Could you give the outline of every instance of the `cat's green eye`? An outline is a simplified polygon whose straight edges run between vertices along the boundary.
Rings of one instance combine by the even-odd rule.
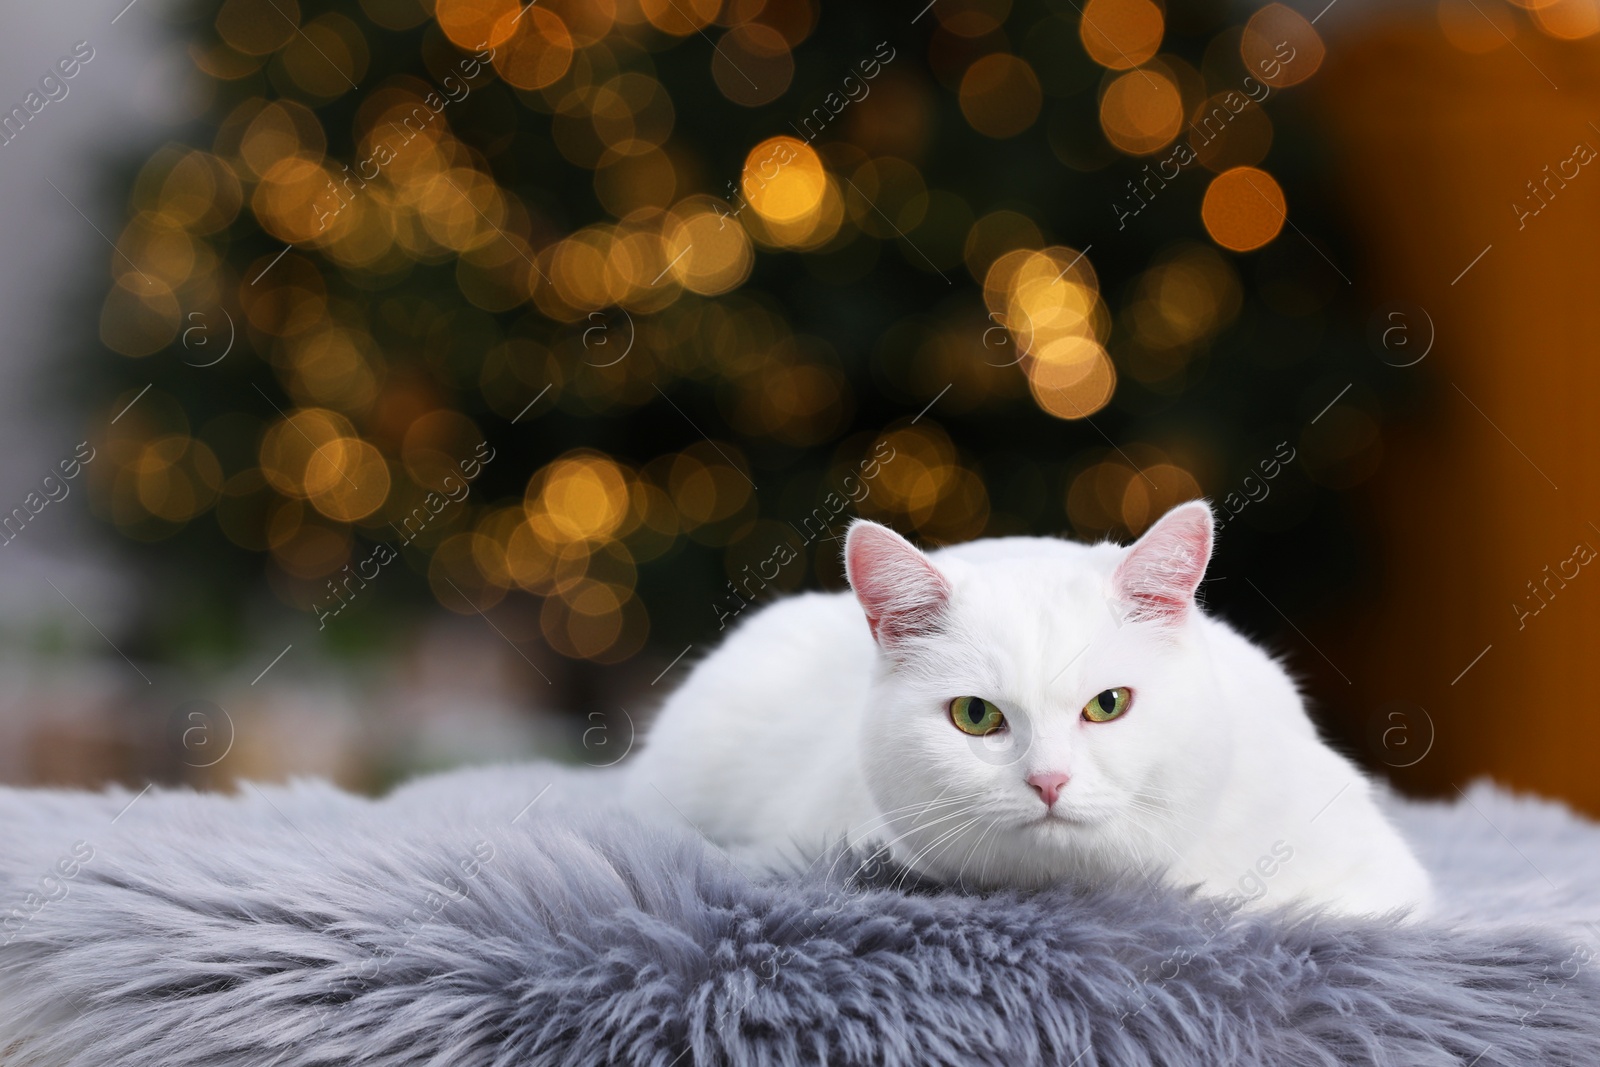
[[[1004,714],[993,704],[979,697],[964,696],[954,699],[949,706],[950,718],[954,725],[964,733],[975,736],[991,734],[1005,726]]]
[[[1082,715],[1085,720],[1096,723],[1108,722],[1119,717],[1125,713],[1131,701],[1131,691],[1124,686],[1103,691],[1090,700],[1083,708]]]

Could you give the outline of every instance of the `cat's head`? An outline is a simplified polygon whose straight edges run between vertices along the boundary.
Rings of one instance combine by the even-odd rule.
[[[1208,505],[1197,500],[1171,510],[1129,548],[1030,537],[982,541],[925,554],[886,527],[863,521],[852,525],[846,543],[846,570],[879,649],[879,664],[864,725],[861,753],[881,823],[853,833],[855,839],[890,843],[894,858],[926,874],[970,884],[1047,884],[1067,877],[1162,864],[1205,810],[1230,753],[1217,678],[1195,594],[1211,555],[1213,523]]]

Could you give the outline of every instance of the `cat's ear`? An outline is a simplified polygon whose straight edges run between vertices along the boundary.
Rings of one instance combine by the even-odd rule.
[[[859,520],[851,525],[844,544],[847,579],[864,611],[874,638],[887,649],[902,639],[935,631],[949,601],[951,589],[947,579],[920,550],[889,528],[867,520]]]
[[[1174,507],[1129,548],[1112,576],[1113,596],[1119,604],[1124,621],[1151,621],[1176,624],[1186,618],[1211,556],[1213,541],[1213,515],[1208,505],[1200,499]]]

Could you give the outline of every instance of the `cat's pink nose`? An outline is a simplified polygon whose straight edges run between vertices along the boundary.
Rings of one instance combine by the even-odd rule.
[[[1066,773],[1052,772],[1032,774],[1026,779],[1027,783],[1035,789],[1048,807],[1053,806],[1061,790],[1069,782],[1069,777]]]

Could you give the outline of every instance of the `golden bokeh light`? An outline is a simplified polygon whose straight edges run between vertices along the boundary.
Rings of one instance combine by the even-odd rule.
[[[211,506],[215,501],[222,484],[222,470],[214,454],[208,446],[183,434],[168,434],[146,443],[124,473],[134,476],[139,504],[152,515],[171,523],[185,523]]]
[[[228,478],[221,488],[215,511],[217,523],[230,542],[246,551],[265,552],[272,546],[269,536],[273,528],[272,519],[277,507],[286,506],[299,511],[302,506],[298,500],[287,500],[272,493],[259,468],[250,467]],[[295,526],[300,521],[296,513]]]
[[[740,189],[750,208],[771,223],[795,223],[819,211],[827,188],[827,174],[816,151],[800,140],[787,136],[778,136],[762,142],[749,151],[740,180]]]
[[[294,156],[280,160],[265,174],[253,193],[251,203],[252,211],[264,230],[287,243],[307,242],[322,236],[325,230],[323,210],[332,210],[327,206],[338,201],[330,191],[333,187],[333,175],[319,163],[306,157]]]
[[[112,270],[118,284],[136,293],[154,292],[157,287],[168,290],[178,289],[188,279],[195,268],[203,245],[195,241],[182,229],[172,225],[161,215],[142,214],[132,219],[114,246],[120,254],[113,261]]]
[[[428,582],[437,602],[449,610],[465,615],[476,615],[494,608],[506,596],[507,586],[488,576],[480,565],[480,557],[494,554],[497,547],[491,539],[477,533],[460,533],[448,537],[434,549],[428,564]]]
[[[169,163],[156,197],[156,210],[163,219],[194,234],[210,234],[222,229],[234,220],[242,204],[242,189],[238,176],[226,162],[204,151],[189,151],[173,161],[165,152],[157,156],[141,175],[140,187],[146,177],[154,177],[152,165]]]
[[[1179,504],[1202,497],[1202,492],[1194,476],[1184,469],[1171,463],[1162,462],[1151,465],[1127,480],[1120,511],[1122,523],[1134,537],[1142,534],[1151,523]]]
[[[847,380],[831,351],[819,352],[820,345],[808,345],[803,351],[798,341],[778,346],[764,354],[757,367],[738,378],[729,420],[740,432],[798,447],[816,446],[831,438],[852,413]]]
[[[740,461],[740,449],[730,442],[704,442],[686,449],[672,458],[667,473],[667,489],[679,514],[681,526],[690,537],[702,543],[716,545],[726,543],[728,531],[719,528],[723,523],[741,513],[753,500],[753,487],[743,466],[731,465]]]
[[[1040,251],[1002,257],[989,274],[1003,277],[1004,295],[999,307],[1023,351],[1062,337],[1100,338],[1105,331],[1106,324],[1094,273],[1085,255],[1077,250],[1057,246]],[[986,280],[986,297],[991,292]]]
[[[1069,520],[1080,537],[1090,538],[1110,534],[1138,535],[1173,506],[1205,495],[1191,467],[1165,451],[1149,444],[1134,442],[1105,453],[1082,469],[1070,482],[1065,500]]]
[[[429,19],[431,5],[425,5],[424,0],[359,0],[361,8],[366,17],[376,24],[386,29],[399,31],[412,29]]]
[[[497,72],[509,84],[527,90],[542,89],[555,83],[570,69],[574,52],[574,43],[566,25],[559,16],[541,6],[530,6],[516,21],[510,34],[498,47],[493,61]]]
[[[326,409],[312,408],[294,412],[273,424],[263,435],[259,452],[260,468],[268,483],[281,494],[306,499],[312,491],[307,485],[307,469],[317,450],[339,440],[355,436],[353,425],[342,414]],[[333,476],[334,465],[324,463],[318,470],[323,477]]]
[[[614,217],[623,218],[642,209],[665,209],[671,205],[678,188],[678,177],[670,156],[658,147],[644,142],[628,141],[606,151],[597,165],[594,177],[596,195],[602,204]]]
[[[1098,294],[1098,283],[1092,266],[1083,252],[1055,245],[1043,250],[1015,249],[995,259],[984,279],[984,298],[991,312],[990,320],[1008,331],[1014,351],[1019,355],[1036,352],[1058,340],[1083,339],[1098,343],[1109,330],[1109,316]],[[1009,361],[1015,366],[1017,356]]]
[[[903,427],[883,434],[870,452],[883,457],[875,483],[883,492],[874,492],[861,501],[862,512],[892,521],[906,522],[925,536],[950,541],[966,540],[981,534],[989,516],[989,497],[980,474],[964,465],[948,435],[939,426],[924,424]]]
[[[391,480],[387,465],[381,453],[371,444],[354,437],[340,437],[313,450],[307,459],[304,477],[305,492],[314,508],[327,517],[344,522],[354,522],[370,515],[383,505],[389,494]]]
[[[483,433],[472,419],[456,411],[442,408],[424,413],[413,419],[405,430],[400,449],[401,460],[408,477],[418,485],[439,491],[452,491],[450,485],[459,485],[462,481],[461,463],[473,457],[479,444],[485,440]]]
[[[1272,144],[1274,127],[1265,109],[1239,93],[1232,91],[1210,97],[1199,105],[1190,116],[1189,128],[1191,135],[1188,142],[1200,163],[1207,168],[1217,172],[1240,166],[1254,166],[1264,159]]]
[[[1109,403],[1115,390],[1116,373],[1106,350],[1092,338],[1079,336],[1062,336],[1037,346],[1023,361],[1032,395],[1041,410],[1057,418],[1068,420],[1082,419],[1092,415]]]
[[[606,264],[611,238],[606,230],[591,226],[555,243],[541,257],[545,266],[538,273],[549,278],[549,286],[541,286],[533,276],[528,281],[535,286],[534,295],[542,310],[556,318],[575,322],[584,312],[606,307],[612,303],[612,296],[606,284]]]
[[[277,0],[273,5],[260,5],[251,0],[225,0],[218,12],[214,24],[219,36],[232,48],[247,55],[266,55],[276,51],[293,40],[300,22],[300,11],[297,0]]]
[[[217,138],[217,153],[227,159],[235,150],[244,171],[241,177],[263,178],[281,160],[297,157],[320,163],[326,150],[325,134],[314,113],[303,105],[292,101],[278,101],[264,105],[258,98],[240,106],[225,123]]]
[[[800,250],[811,250],[826,244],[837,234],[846,216],[845,200],[838,183],[832,175],[826,175],[821,198],[814,210],[791,220],[783,221],[771,220],[754,211],[741,215],[745,228],[756,242],[764,247]]]
[[[617,0],[541,0],[540,6],[559,17],[567,29],[575,46],[585,48],[601,43],[613,29],[619,15]]]
[[[165,348],[177,336],[181,321],[181,312],[177,301],[169,287],[153,279],[140,285],[138,292],[124,284],[112,285],[101,311],[99,335],[108,348],[127,356],[140,357],[151,355]]]
[[[758,107],[773,102],[788,89],[794,75],[794,61],[788,41],[777,30],[759,23],[746,23],[735,26],[722,36],[712,54],[711,66],[713,78],[722,94],[734,103],[749,107]]]
[[[947,32],[963,37],[980,38],[1001,29],[1012,10],[1011,0],[945,0],[933,9],[941,27]]]
[[[224,42],[210,44],[200,41],[190,41],[185,50],[198,71],[219,82],[237,81],[256,73],[264,63],[266,56],[250,56],[237,51]]]
[[[1267,172],[1251,167],[1239,167],[1224,172],[1213,179],[1206,191],[1202,205],[1202,219],[1209,235],[1220,245],[1233,251],[1244,252],[1260,248],[1275,239],[1285,223],[1287,206],[1281,187]]]
[[[883,490],[881,502],[874,500],[874,506],[886,505],[890,510],[887,514],[899,513],[909,517],[930,514],[942,493],[946,492],[955,475],[957,455],[954,445],[945,431],[936,425],[924,424],[895,430],[881,437],[882,454],[893,458],[880,466],[877,484]],[[880,454],[876,446],[872,453]]]
[[[315,521],[299,521],[299,512],[280,512],[286,519],[292,516],[296,520],[290,529],[287,521],[274,538],[271,553],[274,560],[285,573],[304,580],[324,579],[338,571],[350,561],[352,541],[348,527],[336,527]]]
[[[514,24],[523,6],[515,0],[435,0],[434,13],[439,27],[454,45],[469,53],[487,47],[499,47],[515,30]]]
[[[1240,44],[1241,56],[1248,70],[1262,82],[1274,88],[1283,88],[1299,84],[1312,76],[1324,60],[1326,49],[1314,26],[1303,15],[1275,1],[1258,10],[1246,24]]]
[[[1600,31],[1600,0],[1554,0],[1554,2],[1533,8],[1531,14],[1536,25],[1546,34],[1559,40],[1578,40],[1590,37]]]
[[[613,460],[602,454],[579,450],[567,454],[539,470],[528,483],[525,502],[530,529],[548,544],[554,546],[578,542],[600,542],[610,539],[621,529],[628,515],[629,494],[623,471]]]
[[[1152,154],[1171,143],[1184,126],[1183,97],[1176,82],[1160,65],[1152,65],[1116,76],[1107,87],[1101,99],[1100,120],[1105,137],[1118,149],[1133,155]]]
[[[729,256],[737,257],[738,248],[749,249],[742,233],[731,243],[722,239],[733,226],[713,235],[691,211],[682,220],[664,219],[670,237],[664,240],[653,219],[650,223],[587,227],[548,247],[539,257],[538,269],[531,268],[526,278],[540,311],[553,318],[573,322],[615,305],[642,311],[658,311],[676,299],[683,274],[673,273],[680,264],[669,263],[668,243],[679,242],[672,253],[689,261],[697,251],[700,258],[685,271],[702,270],[715,277],[697,276],[696,282],[737,284],[744,276],[728,277]],[[710,215],[710,229],[717,229],[717,219]]]
[[[741,9],[756,21],[773,28],[783,35],[791,49],[805,41],[815,28],[819,17],[819,4],[812,0],[736,0],[725,12],[725,21],[736,22],[740,19],[735,12]]]
[[[468,544],[472,555],[473,566],[485,581],[509,589],[518,585],[517,576],[513,573],[507,546],[518,528],[528,526],[525,508],[518,506],[489,509],[481,514]]]
[[[322,406],[353,413],[367,410],[376,399],[382,360],[365,333],[347,328],[327,326],[285,342],[279,362],[287,369],[288,391],[297,401],[313,407]]]
[[[628,547],[635,560],[642,563],[661,557],[671,549],[681,531],[678,516],[671,497],[663,488],[644,478],[639,478],[630,485],[631,501],[631,514],[639,520],[628,536]]]
[[[850,187],[846,196],[846,205],[852,221],[862,231],[884,239],[897,237],[920,226],[928,211],[929,195],[923,175],[914,164],[894,156],[881,156],[863,162],[850,177]]]
[[[1017,135],[1030,127],[1038,117],[1042,101],[1040,82],[1027,60],[1008,53],[992,53],[979,59],[970,66],[960,80],[959,101],[963,115],[974,130],[992,139],[1006,139]]]
[[[1142,344],[1155,349],[1171,349],[1191,345],[1216,333],[1237,315],[1242,305],[1242,286],[1229,261],[1214,249],[1202,245],[1184,244],[1169,251],[1139,277],[1130,311],[1134,336]]]
[[[212,0],[215,31],[189,49],[205,91],[189,112],[199,130],[148,153],[115,226],[99,336],[120,355],[173,357],[194,312],[227,314],[241,348],[206,402],[203,381],[149,393],[110,431],[89,502],[129,537],[154,542],[213,512],[215,542],[261,555],[273,593],[302,610],[326,597],[323,587],[403,527],[405,576],[450,611],[504,620],[514,640],[596,665],[638,653],[653,627],[642,594],[662,596],[661,573],[739,574],[744,561],[764,561],[813,481],[826,496],[878,445],[882,460],[857,508],[934,543],[1033,529],[1068,515],[1079,530],[1140,532],[1164,509],[1200,494],[1203,447],[1134,445],[1079,459],[1100,440],[1077,422],[1103,412],[1130,381],[1104,431],[1118,435],[1217,366],[1210,349],[1249,305],[1234,257],[1272,242],[1286,220],[1283,188],[1259,166],[1275,145],[1266,109],[1240,96],[1238,67],[1275,90],[1310,78],[1325,56],[1316,28],[1279,2],[1225,32],[1160,0],[1082,0],[1081,9],[1014,10],[1015,0],[940,0],[918,24],[927,37],[845,56],[830,75],[818,0],[365,0],[337,10],[296,0]],[[1439,27],[1460,49],[1490,49],[1482,27],[1576,39],[1596,33],[1600,0],[1518,0],[1529,19],[1438,0]],[[1345,484],[1373,455],[1374,419],[1331,412],[1307,449],[1326,484]],[[1106,199],[1127,200],[1109,220],[1119,227],[1183,182],[1108,259],[1105,290],[1083,243]],[[252,366],[275,393],[228,425],[209,411]],[[834,582],[837,545],[806,547],[776,589]],[[1204,243],[1160,235],[1203,192]],[[505,458],[480,482],[460,467],[493,434]],[[125,370],[120,409],[163,370],[165,357]],[[1038,458],[1038,432],[1062,437],[1063,456]],[[973,445],[984,419],[1000,428],[997,446]],[[931,287],[883,297],[910,277]],[[1071,168],[1030,172],[1034,157]]]
[[[682,201],[672,211],[665,229],[665,247],[672,274],[685,289],[706,296],[722,294],[738,287],[748,277],[754,261],[751,243],[743,226],[728,217],[729,205],[710,197],[698,196]]]
[[[634,654],[648,636],[648,617],[633,591],[584,577],[574,583],[566,596],[548,598],[541,609],[540,622],[541,630],[550,647],[568,658],[591,660],[602,663],[618,662]]]
[[[1083,7],[1079,28],[1080,38],[1089,57],[1101,65],[1114,70],[1127,70],[1145,63],[1157,53],[1165,30],[1165,19],[1161,8],[1150,0],[1089,0]]]
[[[523,517],[516,524],[506,527],[502,534],[504,549],[504,569],[518,587],[535,595],[551,595],[586,575],[593,548],[585,541],[554,546],[539,536],[523,511],[519,509]],[[485,567],[485,573],[494,573],[491,567]]]
[[[895,352],[898,358],[884,359],[883,370],[890,383],[906,395],[933,397],[944,391],[938,407],[948,414],[1002,410],[1025,395],[1025,376],[1018,373],[1022,355],[1017,340],[1003,326],[966,311],[943,317],[916,348]]]
[[[721,0],[639,0],[638,7],[652,26],[666,34],[682,37],[702,31],[715,20],[721,7]]]
[[[327,312],[327,289],[321,274],[313,263],[306,257],[289,253],[274,261],[274,255],[269,253],[256,259],[244,273],[237,292],[250,326],[269,334],[284,337],[300,333],[322,322]]]
[[[305,95],[325,101],[338,97],[351,90],[365,77],[370,56],[364,36],[355,23],[339,14],[329,12],[305,24],[281,51],[281,62],[290,82]]]
[[[984,215],[973,223],[964,242],[963,259],[973,279],[982,284],[995,260],[1010,250],[1040,247],[1043,243],[1043,235],[1036,222],[1022,213],[1007,209],[1001,209]]]

